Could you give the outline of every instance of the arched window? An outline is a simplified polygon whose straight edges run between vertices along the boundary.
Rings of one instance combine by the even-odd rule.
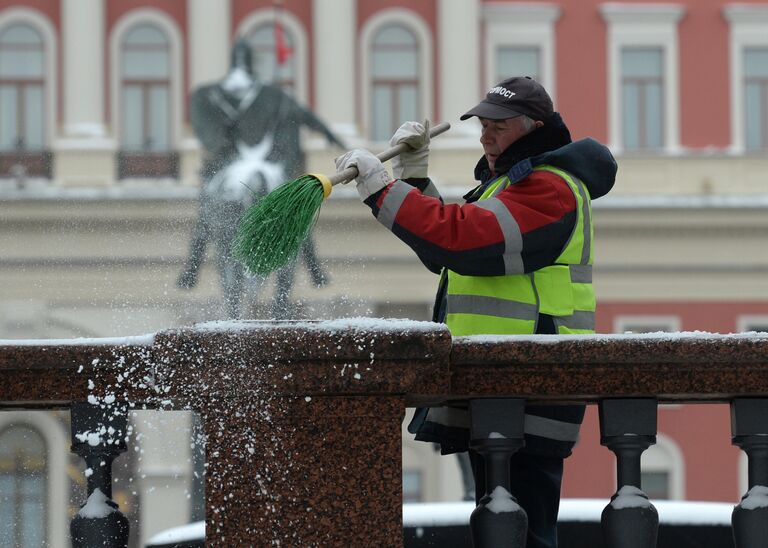
[[[685,465],[682,453],[677,443],[671,438],[658,432],[656,444],[652,445],[642,454],[641,467],[641,480],[643,490],[651,500],[681,500],[685,498],[684,480],[685,472]]]
[[[20,546],[42,546],[46,544],[47,489],[46,484],[46,447],[42,436],[35,430],[27,426],[13,425],[0,432],[0,548]]]
[[[0,176],[17,175],[41,176],[50,178],[50,155],[46,153],[46,122],[47,117],[45,79],[46,57],[42,35],[28,23],[16,23],[0,29]]]
[[[121,151],[119,161],[119,177],[177,177],[178,156],[172,152],[171,101],[171,67],[170,44],[165,32],[153,24],[136,24],[125,33],[120,44],[120,127]]]
[[[296,83],[296,64],[294,52],[295,48],[295,40],[291,32],[282,24],[279,31],[272,22],[259,25],[245,35],[253,48],[254,69],[261,80],[280,86],[283,90],[290,94],[294,94]],[[286,56],[282,63],[278,62],[279,53],[277,46],[279,37],[278,32],[282,33],[282,43],[283,51]]]
[[[419,92],[419,59],[418,42],[415,34],[403,25],[391,24],[383,27],[375,34],[371,43],[371,110],[372,114],[371,125],[371,139],[376,140],[386,140],[403,121],[416,120],[420,118]]]

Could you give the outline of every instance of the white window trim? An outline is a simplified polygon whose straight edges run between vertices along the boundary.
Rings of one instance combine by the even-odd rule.
[[[56,99],[59,95],[57,89],[57,69],[58,65],[57,36],[55,29],[49,19],[36,10],[25,8],[8,8],[0,11],[0,30],[12,24],[27,24],[41,33],[45,55],[45,70],[44,77],[46,109],[47,113],[45,121],[44,147],[48,149],[52,148],[57,124],[57,104]]]
[[[661,47],[663,52],[665,93],[664,98],[664,149],[667,153],[674,154],[681,152],[680,142],[679,81],[679,62],[677,25],[685,13],[685,7],[678,4],[633,4],[605,3],[600,6],[600,12],[608,27],[607,38],[608,93],[609,109],[609,147],[618,153],[623,152],[621,89],[621,49],[625,47],[640,46]]]
[[[424,117],[433,120],[433,106],[432,102],[433,82],[432,74],[433,60],[433,40],[431,31],[425,21],[413,11],[401,8],[392,8],[379,11],[368,19],[362,28],[360,35],[360,99],[361,113],[364,113],[359,125],[362,129],[362,134],[370,138],[371,86],[371,76],[370,55],[373,38],[382,27],[391,24],[403,25],[415,34],[419,50],[419,106]]]
[[[657,432],[656,443],[643,453],[641,457],[641,471],[648,472],[665,471],[669,473],[669,500],[685,500],[685,463],[682,451],[679,446],[672,438]]]
[[[279,20],[294,40],[294,46],[293,59],[295,68],[294,81],[294,97],[300,104],[309,104],[308,81],[308,43],[306,30],[300,20],[287,10],[282,10]],[[271,8],[262,8],[254,11],[242,20],[235,33],[238,38],[246,36],[252,29],[265,24],[274,25],[275,19],[275,10]]]
[[[48,508],[47,517],[47,543],[52,548],[64,548],[69,546],[69,526],[65,510],[69,506],[69,489],[67,473],[69,441],[60,423],[54,417],[51,413],[37,411],[33,412],[25,411],[5,411],[0,414],[0,431],[10,426],[27,426],[37,431],[42,437],[45,443],[46,451],[46,465]]]
[[[744,75],[743,54],[745,48],[752,47],[768,47],[768,6],[762,5],[732,4],[723,7],[723,15],[730,25],[730,101],[731,123],[731,143],[730,152],[734,154],[743,154],[746,149],[744,119],[744,96],[743,79]]]
[[[144,23],[156,25],[164,31],[169,43],[170,83],[170,96],[169,101],[171,105],[169,143],[169,150],[178,149],[182,140],[181,128],[183,119],[182,106],[185,102],[182,92],[183,73],[182,52],[182,35],[175,21],[160,10],[152,8],[142,8],[131,11],[119,19],[113,27],[110,34],[110,64],[111,68],[110,81],[111,88],[110,95],[111,102],[110,115],[113,137],[118,144],[118,148],[123,147],[120,139],[121,133],[121,123],[120,82],[121,68],[120,44],[126,33],[133,25]]]
[[[485,89],[489,89],[496,84],[496,53],[498,48],[508,46],[514,47],[529,46],[537,47],[541,54],[540,61],[540,82],[548,91],[554,102],[556,98],[555,42],[556,36],[554,26],[561,14],[559,5],[547,3],[530,3],[522,2],[513,4],[501,3],[489,3],[484,5],[482,15],[486,30],[485,35],[485,51],[486,67],[484,79],[486,85]]]
[[[625,333],[627,325],[640,325],[655,326],[660,324],[668,327],[669,332],[679,332],[681,328],[681,322],[679,316],[669,315],[645,315],[640,314],[636,315],[619,315],[614,318],[614,333]]]
[[[737,324],[737,328],[738,332],[742,333],[754,330],[750,328],[750,325],[759,324],[768,324],[768,315],[743,315],[738,317]]]

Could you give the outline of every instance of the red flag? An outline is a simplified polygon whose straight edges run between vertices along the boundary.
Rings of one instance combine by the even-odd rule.
[[[286,43],[283,28],[276,18],[274,30],[275,38],[275,45],[276,59],[278,64],[281,65],[287,61],[293,53],[293,50]]]

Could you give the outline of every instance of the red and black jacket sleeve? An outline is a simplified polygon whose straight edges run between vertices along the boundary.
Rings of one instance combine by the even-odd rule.
[[[462,275],[491,276],[528,273],[552,264],[564,248],[573,230],[577,215],[576,200],[567,183],[559,176],[547,171],[536,171],[500,192],[495,197],[462,205],[444,203],[439,199],[423,194],[419,188],[404,181],[396,180],[366,200],[376,219],[408,245],[431,270],[437,271],[437,267],[445,267]]]

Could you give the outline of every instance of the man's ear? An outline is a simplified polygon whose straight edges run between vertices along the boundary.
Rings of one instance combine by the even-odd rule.
[[[535,121],[534,126],[537,129],[543,127],[544,124],[543,121],[537,120],[539,121]]]

